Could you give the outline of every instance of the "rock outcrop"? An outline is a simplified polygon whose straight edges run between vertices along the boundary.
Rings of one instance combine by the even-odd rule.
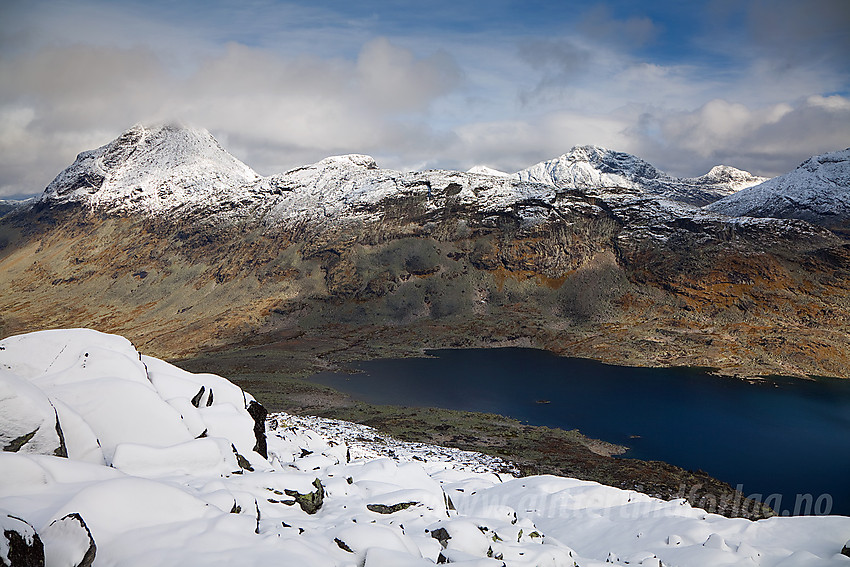
[[[29,523],[22,519],[0,510],[0,528],[3,540],[0,544],[0,565],[7,567],[45,567],[44,547],[39,535]]]

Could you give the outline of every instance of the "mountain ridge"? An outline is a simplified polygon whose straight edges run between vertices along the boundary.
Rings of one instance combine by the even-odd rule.
[[[850,221],[850,147],[844,150],[812,156],[792,171],[712,203],[705,208],[709,211],[734,216],[786,218],[795,218],[830,227],[841,227]]]
[[[746,187],[763,182],[766,178],[754,176],[748,172],[723,165],[714,166],[707,174],[692,178],[677,178],[664,173],[642,159],[627,153],[614,151],[592,145],[573,147],[569,152],[551,160],[544,161],[518,172],[514,176],[520,180],[541,182],[564,188],[574,188],[595,191],[603,191],[608,188],[637,189],[644,193],[669,200],[697,206],[702,206]]]
[[[157,345],[159,355],[174,357],[251,342],[280,344],[291,355],[293,367],[307,372],[354,357],[415,354],[425,348],[521,345],[627,365],[716,367],[721,373],[754,376],[768,374],[845,376],[850,364],[850,307],[845,303],[850,277],[850,248],[840,234],[800,220],[725,216],[634,187],[585,188],[455,171],[401,172],[379,168],[372,158],[361,155],[337,156],[268,177],[260,177],[213,142],[208,133],[167,130],[163,136],[192,136],[195,156],[182,164],[170,153],[174,145],[139,132],[81,156],[34,206],[16,209],[0,220],[0,333],[23,332],[51,326],[92,326],[104,331],[130,334],[139,345]],[[618,154],[629,170],[656,179],[663,174],[632,156]],[[735,171],[715,167],[709,182],[737,183]],[[152,163],[169,166],[143,172],[119,170]]]
[[[654,200],[680,206],[701,207],[705,213],[731,217],[794,218],[837,228],[850,221],[850,157],[850,149],[811,157],[795,170],[770,180],[730,166],[718,165],[702,176],[686,178],[672,177],[636,156],[592,145],[576,146],[564,154],[510,174],[479,165],[466,172],[436,170],[409,172],[381,169],[370,155],[354,154],[333,156],[280,173],[262,177],[222,148],[208,131],[175,124],[148,126],[137,124],[108,144],[79,154],[74,163],[60,173],[34,201],[51,206],[82,202],[94,209],[162,214],[195,206],[207,212],[228,210],[235,218],[253,212],[278,220],[290,217],[339,217],[371,206],[394,193],[410,193],[423,188],[431,197],[436,186],[455,186],[457,178],[486,176],[500,180],[498,191],[466,197],[487,206],[488,202],[515,202],[530,198],[552,202],[562,190],[574,191],[621,206]],[[4,214],[25,206],[28,202],[1,202],[0,208]],[[831,174],[816,171],[831,166]],[[687,217],[700,214],[689,210]]]
[[[367,190],[387,191],[387,185],[399,180],[409,188],[443,183],[446,178],[468,175],[461,172],[434,170],[423,172],[402,172],[380,169],[372,157],[359,154],[333,156],[277,174],[262,177],[225,151],[206,130],[170,125],[151,127],[136,125],[109,144],[80,154],[76,161],[50,183],[38,201],[53,204],[83,202],[94,208],[117,208],[121,210],[143,210],[153,214],[161,214],[187,204],[207,205],[209,201],[256,205],[270,210],[269,201],[298,200],[285,198],[285,193],[314,188],[321,189],[312,195],[321,208],[327,208],[323,200],[338,205],[340,199],[356,203],[373,201]],[[690,205],[702,205],[763,179],[727,166],[715,166],[708,174],[695,178],[673,178],[635,156],[594,146],[576,146],[566,154],[512,174],[505,174],[489,168],[473,168],[468,174],[504,178],[503,192],[516,192],[516,183],[540,184],[558,189],[577,189],[593,194],[615,187]],[[275,217],[287,216],[278,210]]]

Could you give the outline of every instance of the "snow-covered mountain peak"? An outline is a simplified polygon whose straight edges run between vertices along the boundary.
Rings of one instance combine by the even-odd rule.
[[[617,187],[629,189],[636,189],[643,185],[642,181],[657,179],[665,175],[644,160],[630,154],[610,150],[594,145],[574,146],[570,151],[556,158],[539,163],[515,174],[520,180],[547,183],[563,188],[588,189],[597,189],[605,187]]]
[[[597,188],[601,186],[614,186],[629,187],[633,185],[628,178],[638,171],[653,167],[638,158],[619,152],[615,152],[593,145],[574,146],[569,152],[556,158],[539,163],[514,174],[519,180],[549,184],[564,188]]]
[[[332,156],[319,161],[319,165],[326,167],[353,167],[374,170],[379,168],[373,157],[361,154],[345,154],[347,155]]]
[[[850,163],[850,148],[845,149],[813,156],[801,164],[797,169],[804,169],[811,172],[817,171],[825,178],[839,184],[847,184],[848,166]]]
[[[510,177],[510,174],[484,165],[476,165],[468,170],[467,173],[479,175],[486,175],[496,177]]]
[[[565,156],[574,161],[586,161],[595,164],[603,164],[609,167],[612,171],[625,171],[649,167],[654,170],[656,169],[643,160],[633,155],[623,152],[616,151],[596,145],[584,145],[574,146]]]
[[[542,162],[516,173],[514,177],[520,180],[547,184],[564,189],[574,189],[600,196],[625,191],[644,197],[668,200],[698,206],[708,204],[747,186],[756,184],[764,180],[747,172],[727,166],[715,166],[708,174],[694,178],[677,178],[664,173],[642,159],[628,153],[615,151],[593,145],[574,146],[570,151],[557,158]]]
[[[45,190],[40,200],[49,203],[84,202],[93,207],[102,206],[118,209],[142,209],[154,212],[182,204],[226,197],[235,190],[257,181],[260,177],[253,170],[224,150],[207,130],[173,124],[146,126],[137,124],[105,146],[79,154],[74,163],[56,177]]]
[[[716,165],[705,175],[695,178],[707,182],[720,184],[721,183],[727,183],[735,187],[739,190],[748,187],[764,182],[767,178],[756,176],[749,172],[725,165]]]
[[[850,220],[850,148],[839,151],[813,156],[789,173],[768,180],[711,204],[706,210],[731,216],[795,218],[827,226],[838,226]]]
[[[349,170],[357,171],[360,170],[375,170],[380,169],[373,157],[361,154],[344,154],[346,155],[331,156],[314,163],[297,167],[290,170],[282,174],[278,174],[272,177],[294,176],[303,175],[305,172],[312,175],[330,170],[336,171]]]

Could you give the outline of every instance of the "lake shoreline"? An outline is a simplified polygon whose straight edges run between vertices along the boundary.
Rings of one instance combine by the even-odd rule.
[[[366,424],[403,441],[423,442],[486,453],[513,462],[524,475],[547,474],[577,478],[644,493],[667,500],[683,498],[693,505],[724,516],[757,519],[774,516],[773,510],[759,502],[748,498],[730,485],[700,470],[690,471],[665,462],[615,456],[625,451],[622,445],[588,437],[578,431],[528,424],[498,414],[394,405],[378,405],[359,402],[347,394],[308,381],[297,366],[286,371],[293,352],[277,350],[273,344],[266,346],[218,351],[175,362],[180,366],[194,372],[214,372],[224,376],[251,393],[271,411],[318,416]],[[354,371],[348,360],[341,370]]]

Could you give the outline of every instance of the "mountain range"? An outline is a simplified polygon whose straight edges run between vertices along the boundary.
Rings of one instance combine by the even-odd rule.
[[[400,172],[381,168],[366,155],[336,156],[280,174],[263,177],[225,151],[207,131],[175,125],[148,127],[138,125],[103,147],[84,152],[31,203],[1,203],[0,253],[0,336],[50,327],[86,326],[124,334],[156,355],[174,358],[227,347],[272,344],[294,356],[304,373],[342,359],[418,352],[429,347],[524,345],[621,364],[703,366],[742,376],[770,374],[845,376],[850,365],[850,305],[847,301],[850,249],[846,239],[850,150],[815,156],[791,173],[769,180],[724,165],[696,178],[675,178],[628,154],[585,145],[511,175],[480,166],[468,172],[444,171]]]

